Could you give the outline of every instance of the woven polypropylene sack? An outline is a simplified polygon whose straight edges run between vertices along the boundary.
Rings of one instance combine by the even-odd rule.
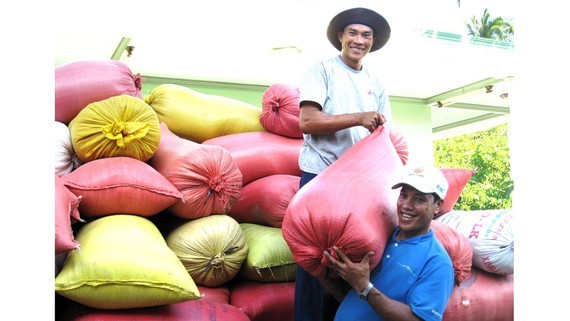
[[[58,121],[54,121],[54,144],[55,174],[61,176],[70,173],[74,168],[74,153],[69,128],[64,124]]]
[[[271,282],[286,282],[295,280],[296,263],[293,259],[291,251],[284,239],[280,228],[248,223],[240,223],[249,248],[248,254],[243,265],[238,275],[240,279],[244,279],[252,281]]]
[[[232,218],[226,215],[211,215],[186,222],[169,233],[166,238],[167,244],[178,257],[184,265],[189,274],[198,285],[214,287],[224,284],[234,278],[239,271],[248,253],[248,245],[239,224]]]
[[[230,289],[230,294],[231,304],[237,307],[248,315],[252,321],[264,321],[293,320],[295,283],[293,282],[282,282],[264,283],[248,281],[232,282]]]
[[[453,228],[437,220],[432,220],[431,227],[435,236],[444,247],[451,259],[454,270],[454,275],[456,283],[459,284],[470,275],[472,267],[473,250],[469,241],[466,237]]]
[[[510,321],[515,320],[514,315],[514,275],[499,275],[487,272],[478,268],[474,267],[470,276],[458,285],[454,287],[447,305],[444,311],[442,321],[474,321],[493,320]]]
[[[242,186],[242,174],[228,151],[218,146],[199,144],[192,141],[179,137],[170,131],[166,124],[161,122],[162,135],[158,149],[148,163],[171,182],[182,193],[183,199],[168,208],[169,212],[181,218],[190,219],[200,218],[213,214],[225,214],[238,199]]]
[[[244,311],[232,305],[225,303],[210,302],[203,298],[199,300],[191,300],[183,302],[164,305],[153,307],[110,310],[106,310],[96,309],[77,304],[74,302],[65,306],[57,316],[56,320],[61,321],[206,321],[252,321]]]
[[[396,226],[397,222],[396,204],[399,192],[391,188],[398,179],[404,166],[391,141],[387,130],[381,127],[354,145],[334,163],[300,189],[293,198],[287,209],[282,225],[283,235],[289,246],[298,265],[314,276],[325,275],[328,262],[323,253],[325,249],[333,253],[332,247],[336,246],[355,262],[360,262],[367,253],[373,250],[376,254],[370,259],[371,269],[377,265],[384,251],[387,239]]]
[[[161,130],[157,115],[150,106],[141,99],[126,95],[121,95],[90,104],[81,111],[69,124],[73,148],[78,157],[83,163],[96,159],[121,156],[131,157],[146,162],[151,158],[158,147],[161,134]]]
[[[145,101],[155,110],[161,122],[166,123],[170,130],[178,136],[195,142],[200,143],[208,139],[236,133],[256,131],[265,131],[259,120],[261,108],[238,100],[222,96],[202,93],[183,86],[171,84],[163,84],[154,88],[149,95],[144,97]]]
[[[459,198],[463,190],[468,182],[475,172],[475,171],[470,169],[456,168],[441,168],[442,173],[448,182],[449,186],[443,205],[439,213],[436,214],[434,218],[437,218],[451,211],[455,205]]]
[[[214,287],[209,287],[200,285],[196,285],[202,295],[201,301],[206,301],[210,303],[216,303],[229,304],[230,300],[230,293],[229,289],[227,285],[221,285]]]
[[[75,239],[72,227],[72,224],[78,221],[82,221],[78,208],[80,202],[82,197],[74,194],[64,185],[61,179],[58,175],[55,175],[55,254],[62,254],[79,248],[80,246],[79,242]]]
[[[260,117],[260,121],[264,128],[270,132],[280,135],[293,138],[302,138],[303,134],[300,128],[299,120],[300,110],[299,100],[300,96],[299,87],[291,85],[278,83],[270,86],[264,93],[262,97],[262,111]]]
[[[139,74],[133,75],[129,67],[125,64],[115,60],[85,60],[81,61],[75,61],[55,67],[55,120],[63,123],[67,125],[85,107],[92,103],[123,94],[142,99],[141,89],[143,80]]]
[[[385,129],[389,132],[390,139],[395,149],[401,160],[403,165],[407,164],[409,156],[409,148],[407,140],[403,133],[397,129],[393,127],[389,127]]]
[[[96,219],[83,225],[76,235],[76,239],[81,245],[81,252],[73,251],[69,253],[61,271],[55,279],[55,291],[64,297],[87,306],[102,309],[124,309],[156,306],[198,299],[200,294],[194,282],[178,258],[167,245],[164,238],[154,224],[144,217],[134,215],[116,214]]]
[[[513,214],[512,210],[478,210],[474,211],[451,211],[437,218],[437,220],[455,229],[460,233],[469,239],[473,252],[473,265],[485,271],[497,274],[510,274],[514,273],[514,243]]]
[[[84,218],[95,218],[117,213],[132,214],[148,217],[159,213],[182,199],[182,195],[174,185],[148,164],[139,160],[128,157],[111,157],[91,161],[81,166],[69,174],[62,176],[62,180],[66,187],[77,195],[81,195],[83,199],[79,206],[79,210]]]
[[[300,177],[301,173],[298,163],[299,154],[303,139],[296,139],[286,137],[269,132],[248,132],[229,135],[211,139],[202,143],[205,145],[214,145],[219,146],[229,151],[236,164],[243,176],[242,185],[244,186],[257,179],[271,175],[282,174],[296,175]]]
[[[240,223],[254,223],[274,227],[281,227],[286,210],[291,200],[299,188],[300,176],[280,174],[276,174],[257,179],[242,187],[239,199],[229,210],[228,215],[231,216]]]

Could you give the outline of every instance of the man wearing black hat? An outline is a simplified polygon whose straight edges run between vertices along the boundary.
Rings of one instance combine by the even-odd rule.
[[[384,17],[372,10],[364,8],[353,8],[337,14],[330,22],[327,31],[327,36],[332,45],[340,51],[339,55],[313,64],[306,73],[300,85],[300,125],[304,139],[299,158],[299,165],[302,172],[300,186],[302,187],[334,162],[352,146],[379,127],[388,125],[391,121],[391,111],[388,95],[378,78],[362,65],[362,60],[367,54],[383,47],[390,37],[391,29]],[[326,294],[318,279],[298,266],[296,273],[295,302],[295,321],[318,321],[330,319],[324,315],[333,316],[339,303],[324,307]]]

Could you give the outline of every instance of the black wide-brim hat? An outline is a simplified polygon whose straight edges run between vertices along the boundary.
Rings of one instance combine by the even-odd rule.
[[[387,21],[383,16],[372,10],[365,8],[352,8],[339,13],[330,21],[327,31],[327,35],[328,39],[334,47],[340,51],[342,50],[342,45],[338,38],[338,32],[343,31],[346,26],[352,24],[363,24],[373,29],[374,40],[370,52],[376,51],[384,46],[390,38],[391,29]]]

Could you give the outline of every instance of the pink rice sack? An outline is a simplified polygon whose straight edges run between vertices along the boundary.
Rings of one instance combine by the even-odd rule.
[[[67,125],[81,110],[91,103],[124,94],[143,99],[141,92],[143,79],[138,75],[133,75],[129,67],[123,63],[113,60],[87,60],[72,62],[55,67],[55,120],[63,123]]]
[[[281,227],[284,215],[291,200],[299,189],[300,176],[282,174],[274,174],[253,181],[242,187],[241,193],[238,200],[229,211],[228,215],[234,218],[240,223],[254,223],[274,227]]]
[[[299,104],[300,94],[299,88],[295,86],[284,84],[274,84],[265,91],[262,98],[262,111],[260,117],[260,122],[267,131],[280,135],[293,138],[303,138],[299,123],[300,108]]]
[[[157,151],[148,163],[171,182],[181,193],[183,198],[168,208],[169,212],[178,217],[186,219],[195,219],[207,216],[211,214],[226,214],[234,203],[238,200],[242,186],[242,174],[228,151],[221,147],[217,146],[200,144],[180,137],[173,133],[164,122],[161,122],[161,138]]]
[[[286,174],[300,176],[301,172],[298,163],[299,154],[303,139],[285,137],[271,132],[243,132],[217,137],[205,141],[201,144],[208,145],[217,145],[229,151],[243,177],[242,184],[244,186],[257,179],[271,175],[280,174]]]
[[[76,249],[79,249],[80,245],[75,239],[72,227],[73,224],[79,221],[83,221],[78,210],[78,206],[82,197],[76,195],[67,188],[60,177],[55,173],[55,255],[63,254]]]
[[[282,233],[292,252],[294,260],[309,273],[315,276],[324,275],[327,261],[323,254],[324,249],[333,252],[331,247],[336,246],[349,256],[352,261],[360,262],[366,253],[373,251],[377,254],[370,259],[371,269],[378,264],[384,250],[388,237],[397,225],[397,215],[396,206],[399,190],[390,189],[400,177],[403,163],[390,138],[389,130],[381,127],[357,143],[334,163],[298,191],[289,204],[282,225]]]
[[[130,214],[148,217],[159,213],[182,199],[182,195],[174,185],[147,163],[131,157],[111,157],[98,159],[84,164],[61,178],[64,185],[73,193],[83,198],[78,208],[83,217],[91,219],[116,214]]]

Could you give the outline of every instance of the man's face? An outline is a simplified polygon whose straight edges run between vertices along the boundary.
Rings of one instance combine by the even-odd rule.
[[[434,203],[434,194],[425,194],[408,185],[403,185],[401,188],[399,197],[397,201],[397,212],[400,226],[406,237],[407,238],[427,233],[429,230],[431,222],[435,214],[439,212],[443,201],[439,200]]]
[[[360,61],[370,50],[373,43],[373,30],[367,26],[359,24],[352,24],[347,26],[346,26],[343,32],[339,32],[339,40],[342,45],[342,52],[347,58],[353,61]]]

